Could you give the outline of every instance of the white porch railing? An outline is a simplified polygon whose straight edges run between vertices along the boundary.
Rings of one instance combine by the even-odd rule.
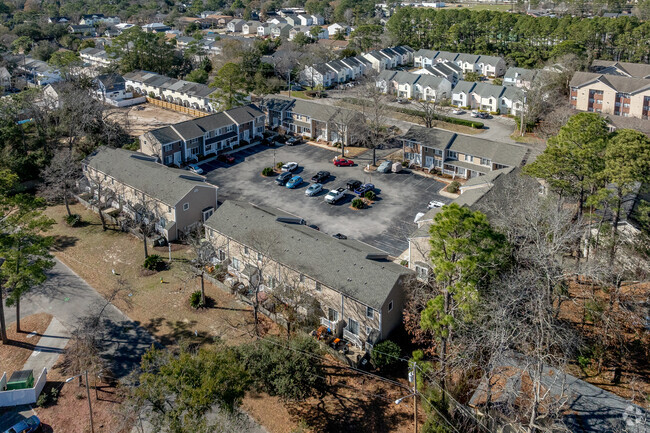
[[[344,329],[343,332],[343,337],[348,340],[350,341],[360,348],[363,348],[363,344],[359,337],[346,329]]]
[[[325,317],[321,317],[320,320],[320,324],[326,326],[332,330],[332,332],[335,328],[335,324],[326,318]]]

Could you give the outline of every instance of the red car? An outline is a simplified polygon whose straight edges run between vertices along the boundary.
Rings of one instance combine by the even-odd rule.
[[[230,155],[222,154],[223,155],[219,155],[217,159],[222,162],[229,163],[227,164],[232,164],[235,162],[235,158],[234,157]]]
[[[334,160],[333,163],[336,166],[353,166],[354,164],[353,160],[339,158]]]

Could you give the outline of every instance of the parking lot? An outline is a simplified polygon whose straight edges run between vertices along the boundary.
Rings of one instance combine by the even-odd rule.
[[[236,161],[231,165],[215,161],[200,164],[208,180],[219,187],[219,202],[230,199],[248,201],[255,204],[275,207],[296,215],[319,227],[321,231],[332,234],[341,233],[368,243],[397,256],[408,248],[407,236],[416,227],[413,221],[417,213],[426,211],[428,202],[434,199],[448,204],[450,200],[437,194],[444,185],[430,178],[416,175],[406,170],[399,173],[364,173],[363,168],[370,162],[371,150],[356,158],[354,167],[335,167],[332,162],[336,152],[307,144],[301,144],[293,147],[286,146],[271,148],[256,146],[234,153]],[[375,184],[378,199],[368,209],[356,210],[350,208],[351,201],[356,195],[348,191],[343,199],[333,205],[323,201],[327,191],[332,188],[344,187],[350,178]],[[294,174],[301,176],[305,181],[294,190],[275,184],[275,177],[265,177],[261,175],[262,168],[273,166],[274,162],[297,162],[299,167]],[[304,195],[312,176],[322,170],[330,171],[331,177],[324,184],[324,190],[312,198]]]

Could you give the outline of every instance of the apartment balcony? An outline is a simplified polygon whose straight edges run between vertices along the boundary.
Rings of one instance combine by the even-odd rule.
[[[321,317],[320,320],[320,324],[327,327],[331,330],[334,331],[336,328],[336,322],[333,322],[324,317]]]

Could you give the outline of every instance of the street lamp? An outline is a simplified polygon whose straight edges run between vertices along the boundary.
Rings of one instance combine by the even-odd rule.
[[[89,413],[90,421],[91,433],[94,433],[94,427],[92,411],[91,398],[89,390],[88,372],[86,369],[83,374],[85,375],[86,386],[87,396],[89,408]],[[78,375],[73,376],[65,380],[65,383],[68,383],[77,378],[81,376],[82,376],[82,374],[78,374]]]
[[[395,399],[395,404],[398,405],[404,400],[411,397],[415,396],[415,393],[413,393],[406,396],[400,398],[396,400]]]

